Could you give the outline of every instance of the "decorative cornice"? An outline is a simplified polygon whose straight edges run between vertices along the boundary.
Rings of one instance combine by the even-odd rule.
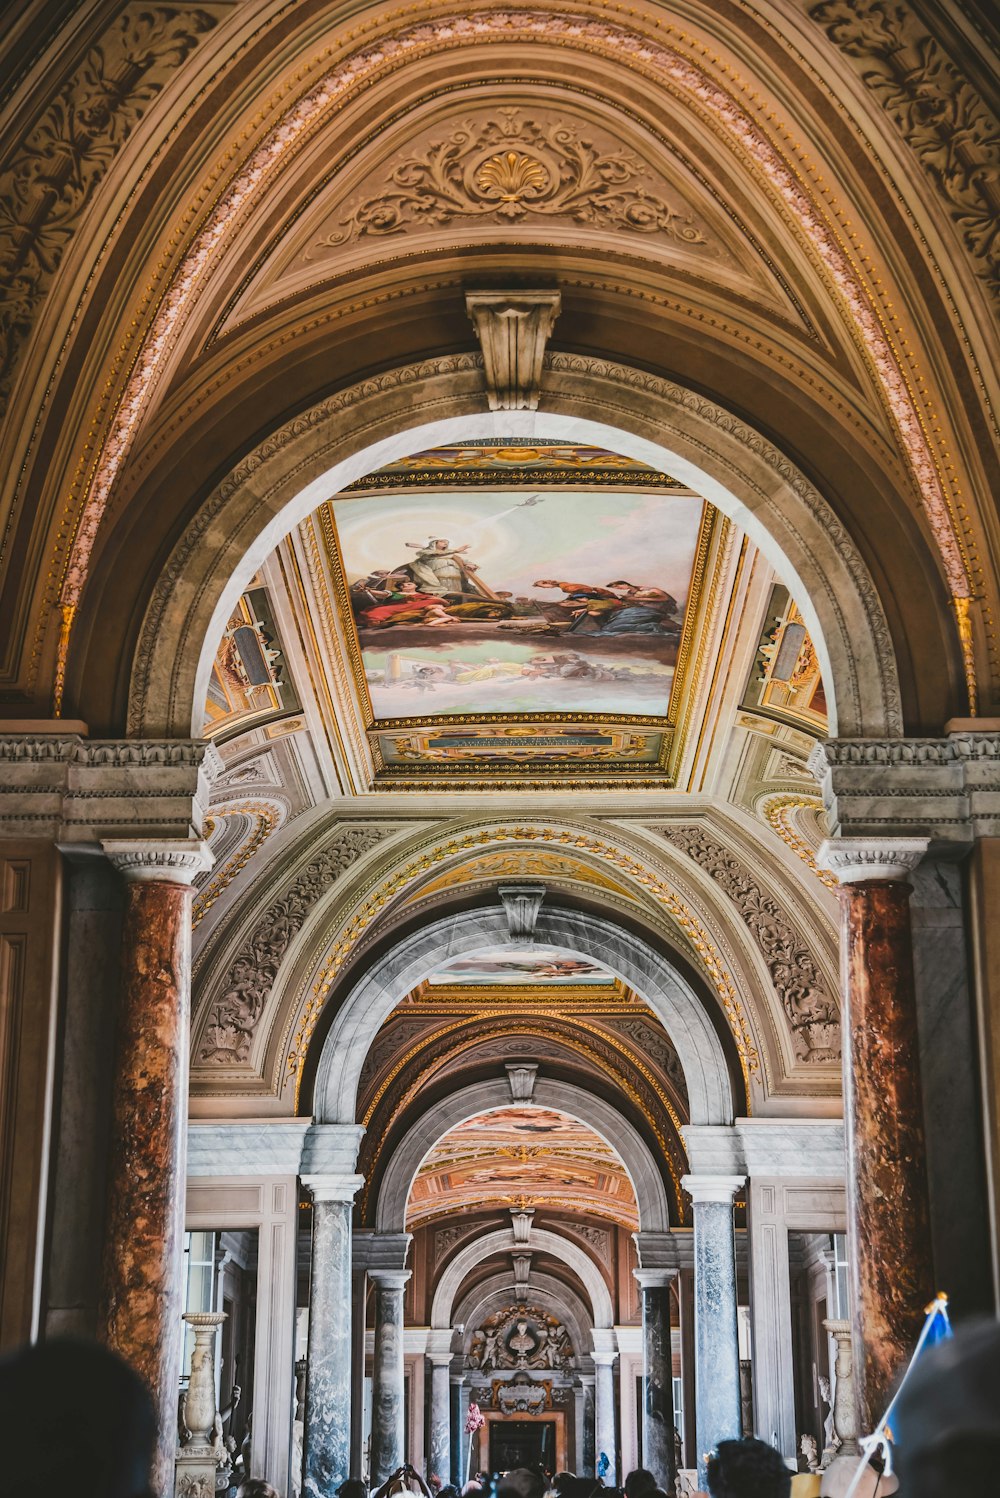
[[[842,885],[870,882],[907,880],[927,852],[929,845],[929,838],[837,838],[825,840],[819,851],[817,861],[819,866],[832,872]]]
[[[978,837],[1000,835],[1000,733],[994,723],[980,731],[963,729],[935,738],[827,740],[816,745],[808,762],[821,787],[829,824],[842,838],[929,837],[937,851],[960,851]]]
[[[197,875],[211,868],[213,860],[207,842],[172,839],[159,841],[106,840],[101,843],[105,855],[129,883],[162,882],[192,886]]]
[[[223,766],[217,750],[209,742],[198,740],[90,740],[78,734],[0,734],[0,828],[36,837],[47,837],[64,844],[94,843],[128,834],[155,839],[188,839],[200,833],[205,822],[212,781]]]

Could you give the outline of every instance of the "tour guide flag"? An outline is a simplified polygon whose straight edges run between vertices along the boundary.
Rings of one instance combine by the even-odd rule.
[[[482,1427],[486,1424],[486,1420],[477,1403],[470,1401],[465,1427],[466,1432],[470,1437],[467,1460],[466,1482],[470,1480],[472,1453],[472,1442],[471,1437]]]
[[[947,1306],[949,1297],[940,1291],[925,1310],[925,1322],[909,1363],[890,1404],[870,1436],[860,1441],[861,1459],[850,1485],[843,1498],[852,1498],[875,1450],[881,1450],[884,1460],[884,1472],[892,1472],[892,1448],[891,1417],[900,1395],[918,1358],[926,1348],[952,1335]]]

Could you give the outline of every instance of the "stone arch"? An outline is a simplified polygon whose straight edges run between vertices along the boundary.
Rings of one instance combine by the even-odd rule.
[[[587,1309],[580,1297],[563,1282],[548,1274],[535,1272],[530,1277],[530,1298],[542,1308],[557,1311],[570,1330],[573,1344],[578,1359],[585,1357],[590,1353],[589,1334],[590,1324]],[[468,1344],[471,1333],[483,1318],[513,1298],[514,1284],[512,1274],[499,1273],[473,1287],[453,1308],[456,1325],[464,1325],[466,1329],[461,1335],[463,1344]]]
[[[730,1123],[733,1116],[733,1093],[723,1048],[708,1013],[688,983],[650,945],[597,916],[542,907],[534,929],[537,942],[572,955],[589,956],[603,964],[646,1002],[666,1028],[679,1055],[687,1084],[691,1123]],[[373,1038],[403,995],[425,980],[448,958],[509,940],[504,912],[476,910],[444,917],[386,952],[348,992],[326,1036],[318,1067],[314,1093],[314,1116],[319,1123],[354,1123],[359,1076]]]
[[[611,1328],[614,1323],[613,1303],[605,1281],[595,1263],[583,1249],[568,1239],[550,1230],[532,1228],[528,1245],[515,1245],[513,1229],[496,1230],[476,1239],[461,1249],[447,1265],[434,1292],[429,1325],[434,1329],[446,1329],[452,1327],[455,1300],[468,1274],[478,1265],[495,1254],[514,1251],[516,1246],[557,1255],[575,1273],[587,1292],[595,1329]]]
[[[177,544],[153,591],[142,626],[130,683],[128,724],[131,735],[185,737],[197,731],[215,649],[239,593],[277,543],[321,502],[356,479],[412,451],[484,435],[518,438],[545,436],[606,446],[678,477],[732,518],[762,550],[795,594],[815,642],[829,691],[831,732],[846,736],[897,736],[903,731],[898,675],[888,623],[870,573],[851,538],[821,494],[779,449],[720,407],[678,384],[607,361],[553,354],[546,357],[541,411],[483,413],[481,359],[471,355],[451,356],[400,369],[334,395],[273,433],[213,490]]]
[[[376,1231],[380,1233],[404,1233],[406,1208],[414,1177],[430,1149],[453,1128],[472,1117],[504,1107],[547,1108],[570,1115],[594,1130],[619,1156],[632,1183],[639,1210],[640,1229],[644,1231],[667,1231],[670,1225],[667,1193],[651,1152],[635,1128],[613,1106],[577,1086],[541,1076],[535,1082],[530,1101],[512,1104],[510,1086],[505,1078],[476,1083],[440,1100],[415,1121],[395,1151],[381,1182],[376,1209]]]

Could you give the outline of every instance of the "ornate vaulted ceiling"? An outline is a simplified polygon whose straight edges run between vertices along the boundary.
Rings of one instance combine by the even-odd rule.
[[[501,1208],[528,1210],[545,1207],[606,1219],[634,1231],[639,1225],[635,1194],[625,1168],[613,1149],[588,1126],[553,1110],[507,1108],[472,1118],[442,1137],[426,1157],[414,1181],[407,1206],[407,1226],[410,1231],[431,1221],[465,1211]]]

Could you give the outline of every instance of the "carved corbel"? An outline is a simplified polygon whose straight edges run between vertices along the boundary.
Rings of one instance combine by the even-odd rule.
[[[561,307],[559,291],[517,292],[485,291],[466,293],[466,306],[482,348],[488,400],[490,411],[535,410],[539,405],[541,372],[546,345]]]
[[[543,884],[498,886],[498,894],[504,907],[507,922],[509,939],[514,945],[527,946],[532,945],[537,917],[546,892]]]

